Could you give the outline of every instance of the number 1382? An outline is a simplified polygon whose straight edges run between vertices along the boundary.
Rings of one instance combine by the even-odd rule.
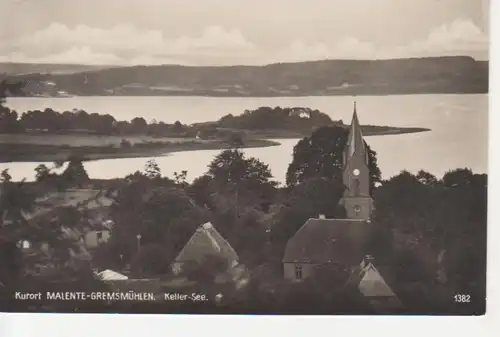
[[[455,302],[458,303],[470,303],[471,301],[471,296],[467,294],[457,294],[453,296]]]

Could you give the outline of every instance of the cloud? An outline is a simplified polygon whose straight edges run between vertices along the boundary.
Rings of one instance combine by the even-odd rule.
[[[487,58],[488,48],[488,36],[483,32],[470,20],[458,19],[450,23],[434,28],[421,39],[399,45],[387,46],[379,45],[349,36],[334,42],[296,40],[284,49],[259,47],[245,38],[239,30],[213,26],[206,27],[196,36],[183,36],[176,38],[166,38],[162,31],[139,29],[131,25],[117,25],[109,29],[105,29],[79,25],[71,28],[59,23],[54,23],[36,33],[22,37],[1,48],[5,51],[0,57],[0,61],[54,63],[117,64],[125,65],[142,64],[181,64],[206,65],[257,64],[328,59],[377,59],[453,55],[468,55],[478,58]]]
[[[489,43],[488,36],[469,20],[458,19],[449,24],[440,26],[431,30],[425,38],[401,45],[390,47],[378,46],[372,43],[360,40],[354,37],[347,37],[333,44],[328,44],[323,42],[313,43],[307,43],[303,41],[294,41],[290,47],[282,51],[274,57],[277,61],[289,61],[287,62],[326,59],[377,59],[398,58],[453,55],[467,55],[482,58],[487,58]]]
[[[2,59],[13,59],[20,56],[23,60],[45,60],[49,62],[73,62],[93,64],[111,63],[132,64],[148,62],[163,63],[175,60],[180,61],[184,59],[193,61],[200,60],[216,61],[217,58],[224,63],[224,58],[229,57],[249,54],[255,47],[246,40],[240,32],[234,29],[228,30],[218,26],[210,26],[205,28],[199,36],[184,36],[173,39],[166,39],[160,30],[140,30],[131,25],[118,25],[109,29],[94,28],[85,25],[81,25],[71,28],[59,23],[54,23],[46,28],[28,36],[24,36],[10,44],[10,49],[15,50]]]
[[[460,54],[469,53],[467,54],[487,53],[489,48],[489,39],[486,33],[482,31],[471,20],[457,19],[450,24],[437,27],[430,32],[428,36],[424,39],[412,42],[408,45],[399,47],[394,50],[395,55],[401,54],[402,56],[406,55],[417,54],[425,56],[446,55]]]

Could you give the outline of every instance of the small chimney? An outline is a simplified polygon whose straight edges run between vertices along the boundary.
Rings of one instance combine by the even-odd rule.
[[[365,258],[366,264],[371,263],[372,263],[374,259],[372,255],[366,255]]]
[[[324,214],[320,214],[318,218],[321,219],[326,219],[325,215]]]

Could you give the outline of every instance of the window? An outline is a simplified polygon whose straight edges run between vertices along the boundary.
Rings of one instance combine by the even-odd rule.
[[[354,196],[355,194],[356,196],[360,194],[360,183],[358,179],[355,179],[353,183],[354,187],[353,185]]]
[[[102,240],[103,237],[103,233],[101,231],[97,231],[96,234],[97,240]]]
[[[303,277],[303,269],[302,265],[298,264],[296,265],[295,266],[295,278],[298,279],[302,279]]]

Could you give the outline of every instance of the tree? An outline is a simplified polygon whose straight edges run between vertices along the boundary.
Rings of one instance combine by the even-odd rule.
[[[9,82],[6,80],[2,80],[0,83],[0,132],[5,133],[15,133],[23,131],[22,125],[19,122],[19,117],[16,111],[12,110],[5,106],[6,101],[6,97],[10,94],[21,96],[25,95],[23,94],[24,83],[20,82],[15,83]]]
[[[410,280],[417,281],[431,285],[432,279],[436,279],[438,269],[444,269],[446,273],[446,285],[448,289],[475,292],[479,296],[483,297],[486,271],[486,239],[487,175],[473,174],[469,169],[455,169],[445,174],[442,180],[438,180],[428,173],[420,172],[416,175],[404,171],[384,182],[374,193],[375,205],[374,222],[377,228],[383,227],[388,231],[395,234],[393,249],[390,254],[393,258],[393,268],[401,275],[407,274]],[[406,270],[408,264],[416,266],[410,276]],[[438,254],[445,256],[437,262]]]
[[[212,178],[212,190],[226,206],[235,209],[238,214],[238,207],[246,205],[257,205],[262,206],[273,199],[277,182],[272,180],[273,177],[268,165],[253,157],[248,158],[239,150],[233,149],[231,150],[225,150],[215,157],[209,165],[209,169],[207,175]]]
[[[307,131],[317,127],[331,124],[332,120],[329,116],[317,110],[312,110],[308,108],[298,107],[293,108],[269,107],[260,107],[254,110],[245,110],[243,114],[238,116],[226,115],[219,120],[219,125],[223,128],[234,129],[261,130],[265,129],[278,130],[287,129],[285,130]]]
[[[148,127],[147,123],[145,119],[141,117],[135,117],[131,122],[130,124],[132,132],[138,134],[143,134],[147,132],[147,127]]]
[[[465,185],[470,184],[472,180],[474,175],[472,171],[471,170],[466,168],[464,169],[460,168],[462,169],[449,170],[451,171],[446,172],[444,176],[443,177],[443,182],[446,187],[459,187]]]
[[[23,255],[18,243],[25,240],[29,241],[32,247],[38,248],[42,243],[48,243],[53,247],[66,247],[66,251],[72,244],[68,239],[61,235],[60,226],[55,227],[47,221],[34,221],[28,218],[28,215],[33,212],[36,205],[35,201],[36,197],[34,190],[29,188],[25,182],[13,182],[8,179],[2,182],[2,192],[0,195],[0,212],[1,216],[0,223],[0,283],[4,284],[5,288],[9,291],[16,289],[26,281],[25,277],[28,269],[40,260],[41,254],[34,255],[34,258],[28,260]],[[9,173],[4,171],[5,175]]]
[[[267,240],[266,229],[262,221],[268,206],[274,199],[277,192],[276,187],[277,183],[272,180],[272,175],[267,165],[252,157],[248,158],[241,151],[235,149],[222,151],[209,165],[209,170],[205,175],[198,178],[187,188],[187,192],[200,206],[208,208],[212,211],[211,221],[223,236],[228,239],[246,263],[252,264],[261,258],[260,254],[255,254],[255,250],[262,252]]]
[[[485,288],[486,262],[487,230],[487,176],[483,174],[473,174],[469,169],[457,169],[445,174],[443,178],[444,187],[441,198],[443,202],[440,207],[445,214],[443,223],[444,227],[441,232],[445,237],[444,243],[448,256],[446,260],[450,281],[458,289],[469,289],[480,296],[484,296]]]
[[[0,133],[17,133],[23,130],[21,125],[18,119],[18,114],[17,112],[6,107],[0,105]]]
[[[25,82],[10,82],[5,79],[4,79],[0,81],[0,108],[4,107],[4,105],[6,101],[6,97],[10,94],[11,95],[20,96],[24,96],[25,94],[24,90],[25,86]]]
[[[313,178],[299,184],[291,188],[284,203],[276,217],[274,226],[272,228],[272,241],[278,244],[285,244],[309,218],[317,217],[321,214],[329,218],[341,218],[345,216],[345,210],[339,206],[339,202],[343,195],[345,187],[337,181],[324,178]]]
[[[24,181],[18,182],[12,182],[11,177],[8,172],[8,169],[4,169],[1,174],[1,186],[2,190],[0,194],[0,212],[2,224],[6,219],[7,215],[11,221],[15,223],[25,223],[25,215],[33,210],[35,201],[35,196],[31,191],[27,189]]]
[[[168,247],[166,247],[162,244],[151,244],[142,245],[140,251],[133,257],[130,265],[131,273],[137,277],[152,277],[165,274],[169,272],[169,268],[171,264],[171,258],[170,256],[172,253]]]
[[[62,174],[61,177],[64,182],[67,186],[74,186],[83,184],[90,180],[90,179],[83,165],[83,159],[77,155],[72,155],[69,159],[68,165]]]
[[[67,267],[69,262],[72,264],[81,262],[86,263],[88,255],[81,241],[83,234],[82,227],[88,219],[77,207],[71,206],[64,206],[53,210],[50,214],[50,218],[44,217],[33,220],[44,232],[44,241],[50,246],[50,256],[51,260],[58,267]],[[78,260],[83,257],[79,262]]]
[[[44,164],[39,164],[35,169],[36,174],[35,177],[37,181],[41,181],[45,179],[49,176],[50,172],[49,168]]]
[[[61,168],[64,164],[64,162],[55,162],[53,167],[51,169],[44,164],[38,165],[35,169],[36,174],[35,175],[36,182],[41,184],[38,186],[42,186],[48,191],[55,189],[61,193],[69,184],[69,182],[65,180],[68,176],[63,177],[61,174],[61,176],[56,173],[52,172],[55,169]]]
[[[417,173],[416,178],[420,183],[421,183],[427,186],[434,186],[439,183],[439,181],[435,176],[430,173],[423,170],[421,170]]]
[[[142,247],[150,244],[155,245],[161,245],[167,248],[163,252],[163,258],[170,262],[189,239],[199,225],[208,220],[206,213],[189,198],[183,190],[173,187],[154,186],[146,184],[142,180],[134,181],[119,189],[116,200],[111,209],[111,216],[115,224],[111,232],[111,240],[107,243],[111,246],[110,251],[117,257],[121,255],[124,262],[131,261],[138,252],[138,242],[137,235],[141,235],[140,243]]]
[[[173,124],[172,128],[173,132],[177,134],[181,133],[183,132],[185,128],[182,124],[181,122],[177,121]]]
[[[212,193],[211,189],[213,177],[207,175],[203,175],[194,179],[192,183],[188,186],[186,190],[188,194],[196,203],[202,207],[207,207],[205,208],[213,209],[214,206],[212,198]]]
[[[187,172],[186,170],[182,170],[180,173],[174,172],[174,179],[175,183],[181,186],[185,187],[187,184],[186,180],[187,178]]]
[[[348,132],[345,128],[336,126],[330,126],[326,127],[322,127],[314,131],[310,137],[306,137],[298,142],[293,151],[293,159],[287,170],[286,181],[288,186],[293,186],[308,179],[318,177],[324,177],[328,179],[334,179],[342,181],[343,167],[343,153],[347,140]],[[368,150],[368,157],[372,188],[381,181],[381,173],[377,165],[376,154],[365,142],[366,147]]]
[[[10,182],[12,178],[8,171],[8,169],[4,169],[0,174],[0,180],[3,182]]]
[[[160,168],[154,159],[150,159],[146,164],[145,169],[145,175],[147,178],[152,179],[161,178],[161,172]]]

